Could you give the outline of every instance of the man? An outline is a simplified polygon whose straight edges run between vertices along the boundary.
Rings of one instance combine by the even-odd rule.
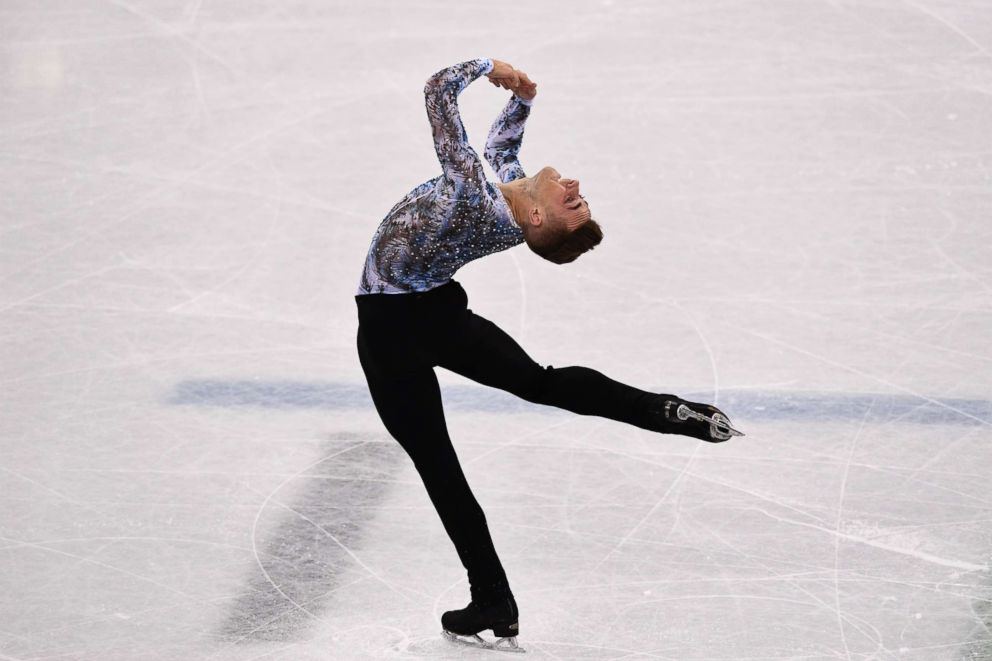
[[[503,62],[480,58],[443,69],[429,79],[425,87],[426,106],[443,174],[414,188],[385,216],[372,241],[356,297],[359,319],[358,352],[374,404],[386,428],[410,456],[468,575],[472,602],[464,609],[443,613],[442,622],[447,637],[470,636],[474,644],[517,648],[518,612],[508,581],[494,547],[484,514],[469,488],[447,432],[434,366],[440,366],[488,386],[500,388],[531,402],[559,407],[579,414],[602,416],[661,433],[682,434],[717,443],[737,434],[719,409],[663,394],[656,394],[630,387],[585,367],[546,368],[533,361],[509,335],[467,308],[467,295],[451,275],[465,263],[525,242],[537,254],[557,264],[569,263],[601,242],[603,234],[580,191],[579,181],[564,178],[548,166],[528,178],[516,158],[536,87],[526,74]],[[501,180],[495,185],[486,180],[480,159],[469,144],[458,110],[457,96],[468,84],[483,75],[514,94],[490,129],[484,155]],[[485,642],[477,633],[489,629],[500,639],[494,644]]]

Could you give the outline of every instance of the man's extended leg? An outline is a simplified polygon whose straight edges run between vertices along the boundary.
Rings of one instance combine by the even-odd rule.
[[[440,348],[439,365],[486,385],[503,389],[532,402],[554,406],[584,415],[595,415],[623,422],[656,432],[686,435],[709,442],[721,442],[731,438],[729,422],[723,412],[711,405],[688,401],[673,395],[647,392],[614,380],[593,369],[577,366],[558,368],[540,366],[508,335],[491,322],[466,309],[459,317]],[[700,419],[681,417],[680,408],[720,421],[713,423]]]
[[[375,366],[363,337],[359,334],[358,343],[359,355],[375,406],[386,428],[410,456],[467,572],[473,596],[497,586],[508,589],[507,577],[495,551],[484,513],[475,498],[465,478],[447,431],[437,378],[431,366],[416,367],[399,373],[382,374]]]
[[[574,366],[560,368],[544,367],[535,362],[515,340],[490,321],[466,310],[451,333],[450,339],[439,359],[439,365],[482,384],[508,391],[528,401],[553,406],[584,415],[596,415],[657,431],[649,406],[659,395],[616,381],[591,368]]]

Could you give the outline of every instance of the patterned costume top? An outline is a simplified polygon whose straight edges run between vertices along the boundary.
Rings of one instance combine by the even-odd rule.
[[[428,117],[432,128],[435,147],[443,174],[416,187],[391,209],[377,229],[367,256],[357,294],[400,293],[426,291],[445,284],[461,266],[480,257],[510,248],[523,242],[523,235],[499,189],[486,180],[479,157],[469,144],[457,105],[457,96],[468,84],[493,70],[493,60],[479,58],[441,70],[428,79],[424,90]],[[484,155],[502,182],[506,183],[525,176],[517,157],[531,103],[514,95],[496,119],[489,133]]]

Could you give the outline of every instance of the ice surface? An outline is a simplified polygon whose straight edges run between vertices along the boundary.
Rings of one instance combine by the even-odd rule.
[[[521,156],[526,170],[550,164],[578,179],[608,238],[593,252],[566,268],[546,264],[521,247],[472,264],[458,273],[476,312],[496,321],[545,365],[584,364],[632,384],[714,400],[749,435],[717,447],[536,407],[442,372],[449,427],[517,594],[528,659],[976,660],[992,658],[992,443],[992,6],[985,0],[554,1],[531,3],[4,0],[0,16],[0,659],[279,659],[482,658],[439,639],[439,614],[468,600],[461,567],[407,458],[387,435],[370,404],[354,349],[354,292],[369,241],[380,219],[402,194],[438,171],[423,108],[422,84],[436,69],[473,57],[496,57],[526,70],[540,86]],[[462,95],[463,117],[477,148],[507,94],[482,82]]]

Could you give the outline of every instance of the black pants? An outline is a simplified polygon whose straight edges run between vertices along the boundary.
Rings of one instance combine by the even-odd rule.
[[[467,309],[467,297],[462,287],[454,281],[425,293],[357,295],[359,321],[358,352],[374,404],[386,428],[410,456],[468,574],[473,599],[483,599],[494,591],[509,590],[507,579],[493,545],[485,517],[464,476],[447,431],[438,383],[433,367],[440,366],[485,385],[508,391],[530,402],[554,406],[580,414],[600,416],[652,429],[646,406],[655,395],[620,383],[586,367],[545,368],[533,361],[513,339],[494,324]]]

